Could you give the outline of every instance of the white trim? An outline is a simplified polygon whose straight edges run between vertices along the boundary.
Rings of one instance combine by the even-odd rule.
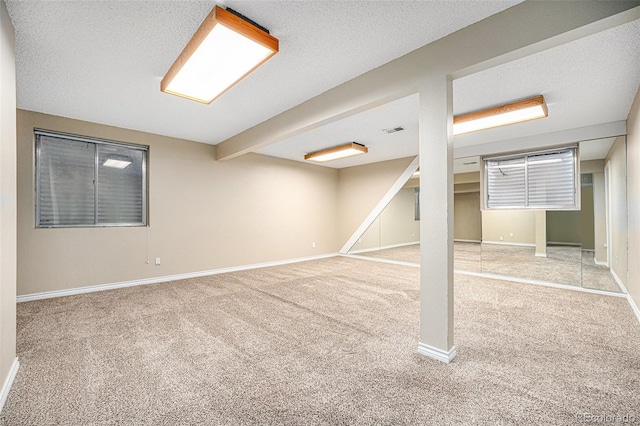
[[[612,268],[610,268],[610,272],[616,282],[623,292],[623,293],[628,294],[628,292],[623,282],[622,281]]]
[[[337,252],[327,254],[276,261],[230,267],[211,270],[188,273],[157,277],[114,283],[45,292],[17,296],[17,303],[58,297],[82,294],[87,293],[128,287],[166,282],[185,279],[228,273],[283,265],[327,258],[338,256]]]
[[[467,147],[454,148],[453,153],[454,159],[467,157],[497,154],[505,152],[525,151],[534,148],[540,148],[556,146],[583,140],[592,140],[623,135],[627,133],[626,126],[626,120],[612,122],[553,132],[544,134],[504,140],[484,144],[465,146]]]
[[[606,262],[598,261],[596,259],[594,255],[594,263],[597,265],[604,266],[608,266],[607,262],[605,261]]]
[[[547,241],[547,245],[564,246],[581,247],[581,243],[571,242],[550,241],[549,241]]]
[[[350,250],[349,253],[352,254],[362,253],[382,250],[401,247],[420,244],[420,241],[414,241],[412,242],[403,243],[397,244],[384,246],[373,248],[369,248],[358,250]]]
[[[483,239],[482,244],[502,245],[517,246],[530,247],[534,247],[537,245],[534,243],[516,243],[501,241],[488,241],[484,240]]]
[[[420,354],[434,359],[448,364],[453,361],[457,354],[455,346],[450,349],[449,351],[445,351],[425,344],[419,341],[418,349],[418,353]]]
[[[629,303],[631,306],[632,310],[634,313],[639,322],[640,322],[640,310],[638,306],[633,299],[630,294],[627,294],[627,299]]]
[[[395,260],[394,259],[380,258],[349,254],[342,254],[339,256],[345,257],[364,260],[390,264],[420,268],[420,264],[411,262]]]
[[[547,253],[537,253],[536,251],[535,256],[536,257],[545,257],[545,258],[547,257]]]
[[[544,281],[506,276],[488,273],[458,270],[454,270],[454,273],[463,275],[474,276],[505,281],[536,285],[554,288],[588,293],[615,297],[626,298],[627,294],[601,290],[586,288],[575,286]]]
[[[481,240],[477,240],[461,239],[455,239],[454,237],[454,242],[458,242],[473,243],[479,243],[483,242]]]
[[[361,237],[389,203],[405,184],[412,176],[419,166],[419,158],[416,156],[384,196],[377,204],[362,223],[339,251],[340,254],[345,254],[356,244],[357,240]]]
[[[0,390],[0,413],[1,413],[9,394],[13,383],[19,368],[19,364],[17,356],[14,360],[2,387]]]

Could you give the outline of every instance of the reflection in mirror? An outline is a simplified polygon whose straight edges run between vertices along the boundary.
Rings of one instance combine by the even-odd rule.
[[[351,249],[348,254],[357,254],[372,257],[383,258],[415,263],[420,263],[419,236],[419,220],[415,217],[416,190],[419,186],[419,174],[416,173],[399,191],[363,235],[357,241]]]
[[[626,137],[621,137],[582,142],[580,146],[582,160],[581,164],[582,222],[582,278],[581,282],[583,287],[608,291],[623,292],[627,273],[626,161]]]
[[[454,159],[454,270],[479,272],[614,292],[623,292],[627,274],[626,165],[625,137],[580,142],[581,210],[570,211],[520,210],[480,210],[480,157]],[[415,176],[409,180],[355,245],[349,253],[420,264],[419,221],[415,216],[415,192],[419,187],[419,178]]]

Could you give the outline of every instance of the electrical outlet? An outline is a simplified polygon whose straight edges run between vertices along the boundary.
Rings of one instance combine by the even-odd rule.
[[[502,241],[503,241],[503,236],[499,236],[499,240]]]
[[[510,232],[509,235],[511,237],[515,236],[514,235],[513,232]]]
[[[155,264],[156,266],[161,265],[161,261],[160,257],[156,257],[155,260]]]
[[[312,242],[312,248],[316,248],[316,243],[314,242]]]

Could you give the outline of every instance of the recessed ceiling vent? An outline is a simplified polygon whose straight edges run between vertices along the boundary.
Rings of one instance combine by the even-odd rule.
[[[384,129],[382,130],[388,134],[391,134],[397,132],[405,130],[405,128],[401,126],[400,126],[392,128]]]

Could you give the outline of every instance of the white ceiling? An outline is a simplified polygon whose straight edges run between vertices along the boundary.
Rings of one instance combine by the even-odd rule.
[[[20,108],[202,142],[216,144],[333,87],[445,35],[521,1],[304,1],[280,0],[250,1],[228,0],[222,2],[270,29],[280,41],[280,53],[211,105],[204,105],[159,92],[160,80],[215,3],[210,1],[8,1],[7,6],[16,31],[18,102]],[[549,107],[549,118],[454,137],[454,148],[459,148],[626,119],[640,79],[640,19],[630,23],[521,59],[453,81],[454,115],[543,94]],[[418,154],[418,97],[413,95],[318,128],[262,149],[263,154],[301,161],[306,153],[352,141],[367,145],[369,154],[324,164],[328,167],[341,168]],[[407,129],[389,135],[381,130],[400,125]],[[469,169],[458,161],[455,165],[457,173]]]
[[[159,82],[215,3],[208,1],[26,1],[7,0],[7,7],[16,31],[18,108],[26,109],[212,144],[216,144],[310,98],[417,48],[520,2],[520,0],[459,2],[455,1],[316,1],[268,0],[252,1],[228,0],[219,3],[234,9],[269,29],[280,42],[281,52],[209,106],[159,92]]]
[[[550,112],[547,118],[454,137],[454,148],[464,147],[527,136],[543,135],[547,133],[622,120],[626,120],[640,81],[640,19],[630,23],[515,61],[455,80],[453,84],[453,106],[455,115],[506,103],[540,94],[544,95]],[[321,127],[262,149],[263,154],[302,161],[305,153],[351,141],[362,143],[370,149],[368,154],[323,164],[329,167],[341,168],[418,154],[418,95],[413,95],[388,104]],[[464,166],[463,161],[454,161],[454,172],[478,171],[477,167]],[[398,125],[405,125],[405,131],[388,135],[380,130]],[[601,148],[589,153],[597,158],[605,158]]]

